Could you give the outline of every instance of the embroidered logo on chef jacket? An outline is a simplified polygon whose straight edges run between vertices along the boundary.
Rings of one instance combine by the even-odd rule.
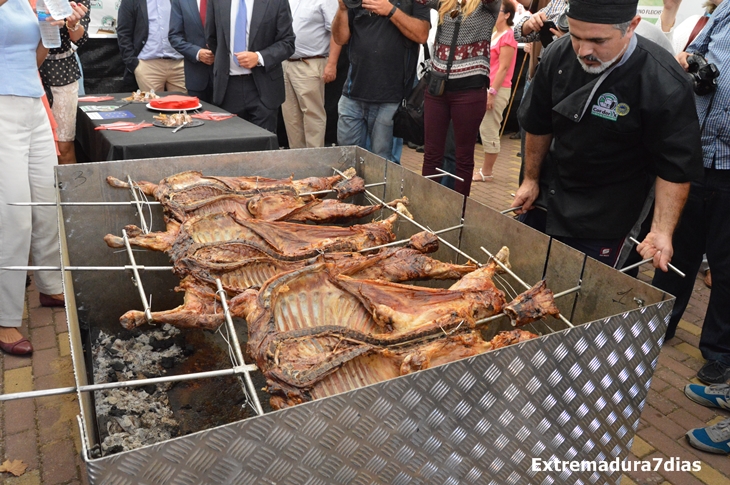
[[[611,248],[601,248],[599,253],[600,255],[600,257],[610,257],[611,253]]]
[[[613,121],[616,121],[619,115],[616,107],[620,106],[616,96],[610,93],[605,93],[600,95],[596,104],[592,106],[591,113],[592,115]],[[620,104],[623,106],[629,107],[623,103]]]

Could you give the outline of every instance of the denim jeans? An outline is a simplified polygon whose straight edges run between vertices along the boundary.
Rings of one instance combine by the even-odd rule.
[[[351,145],[367,148],[367,141],[369,136],[372,152],[381,157],[388,160],[393,160],[393,116],[398,107],[399,103],[371,103],[353,100],[342,95],[338,105],[338,144],[342,146]]]

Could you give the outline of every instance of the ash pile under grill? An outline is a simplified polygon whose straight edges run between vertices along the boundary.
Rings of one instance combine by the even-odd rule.
[[[96,392],[95,396],[102,454],[106,455],[130,450],[167,440],[179,435],[180,425],[174,417],[169,401],[167,392],[172,386],[172,382],[135,388],[122,388]],[[163,376],[176,364],[184,361],[192,349],[185,347],[184,339],[180,337],[180,330],[168,324],[149,332],[129,332],[130,337],[125,339],[110,336],[100,331],[92,346],[95,383],[100,383],[133,380]]]

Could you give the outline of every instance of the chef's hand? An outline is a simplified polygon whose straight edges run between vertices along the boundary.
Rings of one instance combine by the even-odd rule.
[[[533,204],[539,194],[539,183],[536,181],[525,179],[517,191],[511,207],[523,207],[515,212],[517,215],[525,213],[533,208]]]
[[[328,62],[325,66],[322,78],[325,84],[333,81],[336,79],[337,71],[337,67],[336,63],[332,63]]]
[[[676,57],[677,60],[685,71],[687,71],[689,67],[687,60],[688,57],[693,54],[686,52],[680,52]]]
[[[382,16],[386,16],[392,11],[393,5],[387,0],[362,0],[362,7],[371,12],[378,15]]]
[[[531,16],[522,26],[522,34],[527,35],[535,31],[540,31],[543,25],[547,18],[545,12],[538,12]]]
[[[208,49],[202,48],[204,49],[200,49],[198,56],[199,61],[207,65],[213,65],[215,57],[212,51]]]
[[[234,54],[237,59],[240,66],[246,68],[251,69],[257,66],[258,62],[258,56],[255,52],[247,51],[242,52]]]
[[[643,242],[638,245],[636,249],[643,259],[653,258],[653,266],[665,272],[669,271],[668,265],[671,261],[673,255],[672,236],[655,232],[649,232]]]

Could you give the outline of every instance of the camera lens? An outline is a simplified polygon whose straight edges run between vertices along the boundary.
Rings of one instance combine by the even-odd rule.
[[[347,8],[353,9],[358,8],[362,6],[362,0],[343,0],[343,2]]]
[[[559,17],[557,21],[557,28],[562,32],[569,32],[569,27],[567,14],[563,12]]]

